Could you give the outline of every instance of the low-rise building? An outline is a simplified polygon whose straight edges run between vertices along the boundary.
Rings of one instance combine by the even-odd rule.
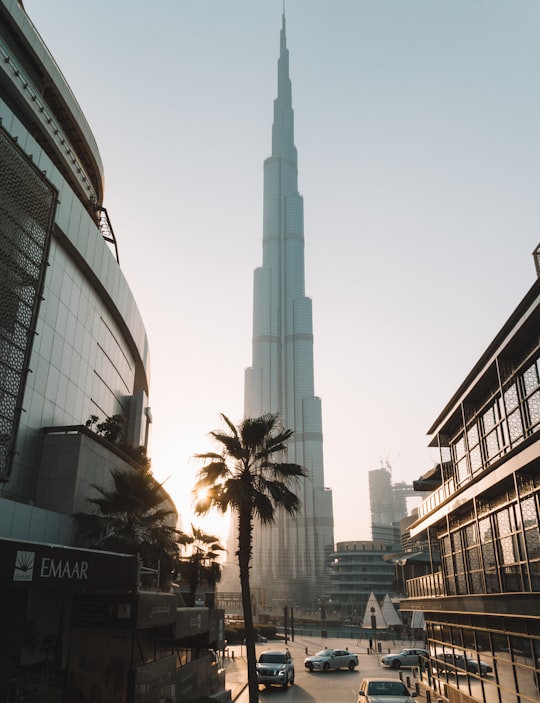
[[[540,298],[540,278],[538,278],[442,410],[429,431],[431,446],[440,449],[440,464],[415,482],[430,491],[418,510],[418,519],[409,527],[412,538],[428,542],[429,553],[435,555],[429,574],[407,581],[407,598],[401,602],[401,610],[423,612],[431,661],[429,681],[436,693],[452,701],[534,702],[540,695]],[[534,257],[540,277],[538,250]]]
[[[394,569],[392,564],[385,561],[384,556],[390,552],[389,547],[380,541],[356,541],[338,542],[330,563],[330,578],[328,610],[339,615],[344,618],[361,619],[363,614],[372,591],[381,602],[385,595],[390,592],[394,578]]]

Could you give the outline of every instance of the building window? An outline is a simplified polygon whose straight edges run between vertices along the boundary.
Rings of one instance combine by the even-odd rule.
[[[538,361],[536,361],[524,372],[523,376],[524,386],[526,395],[530,395],[537,389],[540,384],[539,382]]]
[[[523,439],[523,425],[521,417],[520,409],[519,408],[508,416],[508,425],[511,443],[514,445],[518,443]]]
[[[478,427],[476,423],[470,427],[467,432],[467,440],[469,449],[470,463],[473,476],[474,475],[483,469],[483,462]]]

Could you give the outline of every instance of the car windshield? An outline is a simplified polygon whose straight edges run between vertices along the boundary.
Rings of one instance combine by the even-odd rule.
[[[317,652],[316,656],[323,657],[327,656],[331,656],[334,653],[333,650],[329,650],[325,649],[318,652]]]
[[[278,653],[262,653],[259,659],[259,663],[278,663],[282,664],[285,663],[285,655]]]
[[[403,683],[398,681],[371,681],[368,686],[368,695],[375,695],[404,696],[408,695],[408,691]]]

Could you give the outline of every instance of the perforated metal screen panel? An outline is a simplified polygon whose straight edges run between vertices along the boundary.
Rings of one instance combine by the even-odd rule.
[[[0,128],[0,480],[5,480],[9,476],[21,410],[22,399],[43,285],[45,267],[57,197],[55,189],[33,165],[4,131]]]

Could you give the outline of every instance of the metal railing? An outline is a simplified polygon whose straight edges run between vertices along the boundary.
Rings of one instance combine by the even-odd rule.
[[[434,573],[407,580],[407,598],[420,598],[444,596],[444,582],[442,572],[440,571]]]
[[[419,518],[424,517],[444,502],[448,498],[455,493],[456,489],[455,483],[453,479],[450,479],[445,482],[425,499],[418,507],[418,514]]]

